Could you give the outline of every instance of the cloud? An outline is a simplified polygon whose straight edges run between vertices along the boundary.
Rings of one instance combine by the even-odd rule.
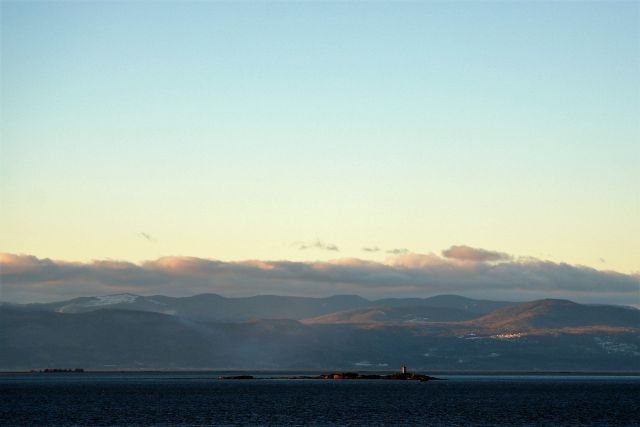
[[[512,259],[512,256],[502,252],[492,251],[478,248],[474,248],[464,245],[454,245],[447,249],[442,251],[442,255],[447,258],[459,260],[463,261],[482,262],[506,261]]]
[[[138,235],[140,237],[148,241],[154,241],[153,237],[147,233],[143,232],[139,232]]]
[[[311,243],[299,242],[293,242],[293,246],[297,247],[300,250],[317,249],[329,251],[339,251],[339,248],[334,244],[328,244],[323,242],[319,240],[317,240]]]
[[[392,248],[394,249],[389,249],[384,251],[385,253],[394,255],[398,255],[405,254],[410,252],[408,249],[404,248]],[[363,252],[367,252],[371,253],[380,252],[383,250],[377,247],[365,247],[361,249]]]
[[[400,255],[404,254],[409,253],[409,250],[405,248],[396,248],[392,249],[386,250],[386,253],[396,255]]]
[[[450,262],[432,253],[430,254],[421,254],[406,252],[401,252],[401,253],[386,260],[386,264],[396,268],[420,270],[421,269],[428,269],[432,271],[437,268],[440,268],[444,266],[450,265]]]
[[[598,270],[588,267],[524,258],[499,263],[462,261],[431,254],[406,253],[378,262],[349,258],[323,262],[262,261],[255,260],[230,262],[192,257],[165,257],[137,264],[123,261],[102,260],[83,263],[60,261],[26,255],[0,254],[0,300],[22,302],[49,301],[77,297],[127,292],[146,295],[155,294],[182,296],[204,293],[218,293],[229,296],[247,296],[261,294],[320,296],[339,294],[356,294],[371,298],[419,296],[452,293],[479,298],[510,300],[524,300],[548,297],[566,298],[584,302],[640,304],[640,276]]]

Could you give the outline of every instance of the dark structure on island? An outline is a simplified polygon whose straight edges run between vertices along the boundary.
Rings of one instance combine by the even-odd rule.
[[[411,373],[407,371],[407,368],[404,364],[401,368],[400,372],[389,374],[362,374],[355,372],[338,372],[323,374],[316,376],[289,376],[271,377],[267,379],[285,379],[316,380],[409,380],[425,382],[432,380],[441,380],[438,378],[422,374]],[[257,379],[249,375],[242,375],[240,376],[234,376],[220,377],[220,379],[234,379],[238,380],[245,379]]]
[[[426,381],[439,379],[427,375],[408,372],[406,366],[402,365],[400,372],[389,374],[363,374],[352,372],[344,372],[325,374],[320,375],[319,379],[331,379],[338,380],[342,379],[361,380],[405,380]]]

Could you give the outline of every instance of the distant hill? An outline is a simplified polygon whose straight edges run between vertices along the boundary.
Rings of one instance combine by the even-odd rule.
[[[60,366],[113,368],[123,366],[134,368],[138,366],[159,366],[176,367],[173,361],[192,365],[205,363],[212,357],[212,353],[202,351],[203,336],[200,331],[180,322],[175,317],[154,313],[134,311],[101,310],[79,314],[68,314],[43,311],[38,312],[1,308],[0,316],[0,366],[7,368],[17,367]],[[189,348],[198,348],[195,353],[190,353]]]
[[[540,329],[549,329],[602,326],[640,328],[640,310],[630,307],[598,305],[588,305],[578,304],[567,300],[551,299],[545,299],[521,304],[514,306],[499,309],[483,317],[473,320],[470,324],[497,331],[528,331]]]
[[[379,323],[400,324],[423,324],[431,322],[444,322],[463,321],[477,318],[481,316],[480,314],[456,308],[436,307],[420,305],[421,306],[387,306],[371,307],[342,311],[304,320],[303,322],[309,324],[337,324],[341,323],[350,324],[375,324]]]
[[[37,369],[59,367],[97,369],[243,369],[394,370],[402,364],[408,364],[412,369],[426,371],[439,369],[466,370],[637,370],[640,359],[640,329],[595,333],[522,334],[482,335],[488,331],[480,327],[473,333],[458,334],[460,327],[470,328],[469,322],[443,323],[437,330],[425,325],[364,327],[348,324],[306,324],[290,319],[272,319],[241,322],[221,322],[197,321],[177,316],[138,311],[105,309],[75,314],[1,307],[0,315],[0,369]]]
[[[628,307],[579,304],[564,300],[540,300],[520,304],[474,300],[453,296],[370,301],[356,296],[338,296],[326,298],[259,296],[248,298],[227,298],[211,294],[181,298],[123,295],[81,298],[50,304],[0,305],[0,369],[23,369],[57,367],[78,367],[98,369],[176,369],[181,368],[252,369],[394,369],[404,362],[417,369],[510,370],[640,370],[640,310]],[[499,307],[487,314],[481,314],[492,305]]]
[[[188,297],[142,296],[127,294],[77,298],[71,300],[42,304],[28,304],[19,306],[26,309],[52,311],[63,313],[84,313],[106,308],[124,310],[144,311],[185,317],[196,320],[203,320],[231,322],[264,318],[277,318],[300,319],[357,307],[362,307],[372,304],[367,300],[357,296],[343,295],[321,298],[264,295],[242,298],[228,298],[215,294],[202,294]]]
[[[439,295],[422,299],[418,298],[412,298],[396,299],[392,298],[379,300],[375,301],[375,305],[382,306],[416,306],[435,307],[456,309],[479,315],[490,313],[500,308],[516,305],[518,303],[501,301],[479,300],[464,297],[456,295]]]
[[[313,318],[305,319],[304,323],[325,323],[377,324],[381,323],[394,324],[402,323],[411,324],[423,324],[433,322],[454,322],[474,319],[498,309],[513,306],[518,303],[498,301],[476,300],[454,295],[441,295],[427,298],[407,298],[399,299],[391,298],[372,301],[368,307],[346,310],[327,314]]]
[[[353,295],[340,295],[322,298],[263,295],[241,298],[229,298],[214,294],[202,294],[188,297],[144,296],[129,294],[77,298],[54,303],[14,305],[25,309],[51,311],[63,313],[82,313],[107,308],[124,310],[145,311],[186,317],[196,320],[203,320],[233,322],[247,320],[269,318],[306,319],[347,310],[384,306],[393,308],[402,307],[428,307],[452,309],[451,316],[444,315],[444,311],[432,310],[432,315],[447,320],[475,318],[499,308],[512,305],[515,303],[477,300],[451,295],[444,295],[421,299],[417,298],[387,299],[372,301]],[[466,315],[461,312],[471,313]]]

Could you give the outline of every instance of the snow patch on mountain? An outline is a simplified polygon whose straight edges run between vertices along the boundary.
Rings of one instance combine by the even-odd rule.
[[[116,295],[98,296],[84,304],[86,306],[99,306],[119,304],[128,303],[134,303],[138,299],[138,295],[126,294],[118,294]]]
[[[140,297],[132,294],[115,294],[117,295],[96,296],[84,301],[76,301],[58,308],[54,311],[61,313],[75,313],[83,311],[88,308],[93,307],[99,307],[120,304],[130,304],[135,302]]]

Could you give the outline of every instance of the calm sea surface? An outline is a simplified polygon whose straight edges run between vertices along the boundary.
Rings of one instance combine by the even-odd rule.
[[[217,381],[217,374],[191,373],[80,373],[72,374],[0,374],[0,426],[44,425],[99,425],[112,426],[145,425],[458,425],[640,425],[640,377],[554,376],[443,376],[447,381],[418,382],[368,381],[268,380]]]

